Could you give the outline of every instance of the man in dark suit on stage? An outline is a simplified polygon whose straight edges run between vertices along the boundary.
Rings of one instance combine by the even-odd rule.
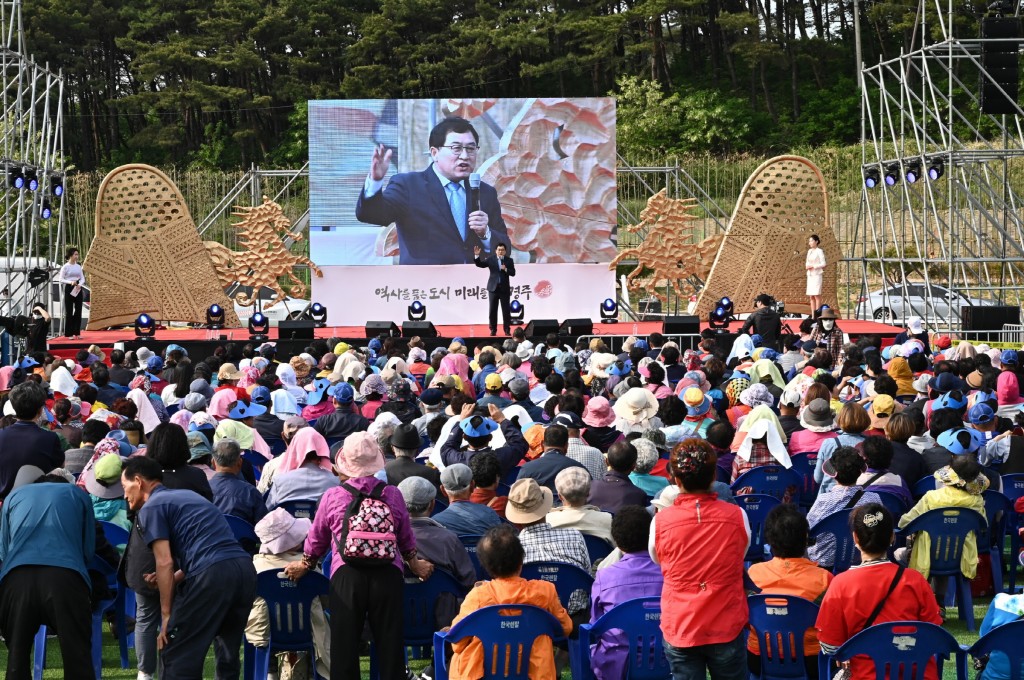
[[[510,298],[511,292],[510,277],[515,276],[515,263],[507,254],[507,246],[500,242],[495,245],[494,254],[481,258],[482,250],[479,246],[474,247],[475,263],[477,267],[488,268],[490,272],[487,285],[489,304],[489,326],[491,336],[496,335],[498,306],[500,301],[502,311],[504,335],[510,335]]]
[[[385,225],[395,223],[398,232],[400,264],[470,264],[476,246],[491,253],[494,244],[509,242],[495,188],[481,181],[479,189],[470,189],[469,179],[476,167],[480,136],[466,119],[454,117],[443,120],[434,127],[429,136],[432,164],[423,171],[395,174],[384,188],[383,181],[389,169],[393,151],[380,144],[373,154],[370,171],[356,205],[356,218],[364,223]],[[473,192],[479,192],[479,206],[474,211]]]

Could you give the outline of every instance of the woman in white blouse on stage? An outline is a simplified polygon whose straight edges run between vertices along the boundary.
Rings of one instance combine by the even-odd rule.
[[[67,248],[66,257],[66,262],[60,270],[58,277],[59,282],[64,285],[64,335],[69,338],[80,337],[80,332],[84,293],[82,287],[85,282],[84,272],[79,262],[79,251],[76,247]]]
[[[806,259],[807,282],[806,293],[809,298],[812,318],[819,305],[823,282],[823,272],[826,265],[825,255],[820,246],[820,238],[815,233],[808,238],[808,251]]]

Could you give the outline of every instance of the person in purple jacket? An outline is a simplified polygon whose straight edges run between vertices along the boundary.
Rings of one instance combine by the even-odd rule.
[[[652,516],[645,508],[638,506],[623,506],[611,522],[611,533],[616,546],[624,555],[615,564],[598,570],[591,592],[591,624],[595,623],[600,617],[622,602],[641,597],[660,597],[664,580],[660,566],[652,561],[647,549]],[[596,680],[616,680],[625,676],[626,657],[629,649],[625,634],[620,631],[613,631],[603,636],[591,649],[591,660]]]
[[[433,564],[417,557],[415,536],[403,496],[396,487],[387,485],[374,476],[384,468],[384,459],[374,436],[365,431],[348,435],[336,457],[335,466],[343,485],[324,492],[305,542],[303,559],[289,564],[284,571],[291,580],[298,580],[312,570],[328,551],[332,551],[329,600],[331,615],[331,670],[337,677],[355,678],[360,676],[360,643],[364,625],[368,619],[375,645],[382,680],[406,680],[403,644],[402,595],[405,565],[418,578],[425,581],[433,571]],[[379,486],[383,487],[380,498],[389,507],[398,549],[392,564],[381,566],[359,566],[347,564],[338,552],[338,545],[334,538],[342,535],[346,512],[354,497],[346,486],[368,495]]]

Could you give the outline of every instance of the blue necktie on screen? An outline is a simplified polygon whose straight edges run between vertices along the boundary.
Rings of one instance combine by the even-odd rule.
[[[462,238],[465,241],[467,235],[466,230],[466,198],[461,184],[454,182],[449,182],[446,187],[448,195],[448,199],[453,217]]]

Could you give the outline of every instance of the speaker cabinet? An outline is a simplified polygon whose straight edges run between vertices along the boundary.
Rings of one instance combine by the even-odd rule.
[[[998,115],[1002,114],[1013,115],[1017,113],[1017,102],[1019,94],[1019,48],[1021,36],[1021,21],[1015,17],[986,17],[981,20],[981,62],[983,71],[980,75],[980,92],[979,101],[981,112],[989,114]]]
[[[664,335],[700,335],[700,321],[698,316],[668,316],[664,319],[662,331]]]
[[[425,320],[423,321],[406,321],[402,326],[401,337],[408,338],[418,336],[422,338],[434,338],[438,337],[438,333],[432,322]]]
[[[314,337],[314,329],[315,323],[311,320],[283,320],[278,323],[278,338],[281,340],[312,340]]]
[[[573,336],[577,337],[583,335],[593,335],[593,320],[586,318],[574,318],[563,321],[558,331],[559,335],[566,336]]]
[[[377,337],[382,334],[398,338],[401,334],[399,327],[393,321],[368,321],[365,326],[365,337],[370,338]]]
[[[524,331],[526,337],[541,338],[550,333],[559,333],[559,323],[557,319],[538,319],[536,320],[531,320],[527,325]]]
[[[1020,324],[1020,308],[1016,306],[993,305],[989,306],[966,306],[961,309],[961,316],[964,330],[973,331],[983,331],[988,330],[1001,331],[1004,324]]]

